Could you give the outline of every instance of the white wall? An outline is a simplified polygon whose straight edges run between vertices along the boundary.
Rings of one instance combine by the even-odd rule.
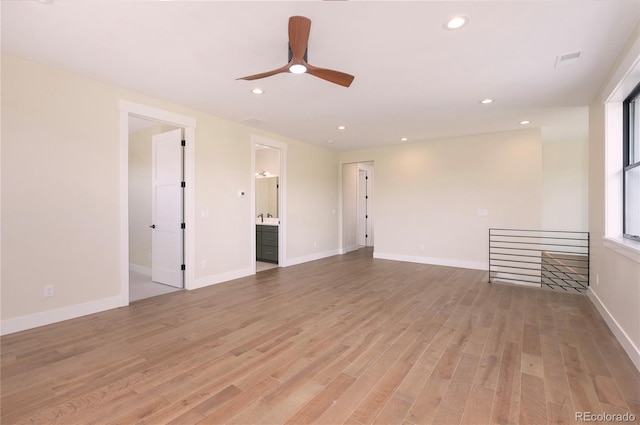
[[[2,329],[4,333],[118,306],[120,298],[120,222],[129,218],[120,216],[120,141],[120,99],[195,118],[197,125],[195,132],[195,223],[186,223],[195,226],[194,263],[196,284],[204,285],[251,273],[251,241],[256,237],[251,225],[251,198],[238,196],[238,190],[249,191],[255,173],[251,168],[251,135],[258,134],[287,144],[290,163],[288,169],[288,208],[291,219],[287,250],[290,260],[300,261],[337,252],[339,245],[337,226],[338,185],[337,154],[196,111],[3,54],[2,59],[2,267]],[[55,284],[55,297],[43,298],[44,284]],[[209,218],[200,218],[203,208],[210,212]],[[207,259],[208,269],[199,268],[202,259]]]
[[[616,163],[620,166],[622,156],[620,151],[622,147],[621,132],[616,133],[616,126],[621,127],[621,115],[616,122],[605,123],[606,114],[604,103],[612,93],[611,88],[624,81],[625,77],[631,77],[623,90],[627,92],[640,81],[640,25],[632,35],[614,67],[608,80],[604,82],[603,88],[595,97],[589,108],[589,227],[591,234],[591,252],[590,275],[591,284],[589,295],[626,351],[640,370],[640,243],[625,242],[621,237],[622,210],[620,197],[616,195],[622,191],[619,169],[610,166]],[[628,64],[636,64],[636,76],[629,76]],[[607,137],[611,137],[611,152],[607,153]]]
[[[557,230],[588,231],[588,107],[573,108],[565,113],[563,126],[542,127],[542,194],[543,198],[542,209],[542,229],[547,230]]]

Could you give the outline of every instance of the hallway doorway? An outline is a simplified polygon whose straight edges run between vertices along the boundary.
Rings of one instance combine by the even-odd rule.
[[[342,226],[342,250],[344,254],[364,247],[374,247],[374,221],[372,204],[373,192],[374,164],[372,160],[367,162],[347,163],[342,165],[342,188],[343,206],[342,211],[343,215]]]
[[[151,183],[149,179],[141,179],[136,183],[137,174],[140,170],[132,165],[138,160],[132,157],[136,154],[130,151],[130,147],[135,150],[135,141],[130,141],[130,133],[158,126],[155,133],[179,129],[181,136],[180,163],[182,179],[179,183],[181,196],[181,206],[178,213],[181,218],[182,241],[175,247],[181,260],[179,266],[180,288],[191,289],[195,278],[193,263],[195,246],[194,221],[194,170],[195,158],[194,154],[196,121],[194,118],[123,100],[119,101],[120,118],[120,229],[119,233],[120,249],[119,266],[120,288],[120,306],[127,306],[132,299],[137,299],[135,294],[131,293],[130,282],[139,282],[137,272],[150,277],[152,265],[150,259],[152,254],[148,240],[153,224],[151,214]],[[145,153],[144,157],[146,162],[143,168],[150,169],[152,155]],[[137,203],[145,210],[143,214],[135,216]],[[135,184],[140,184],[141,193],[135,194]],[[165,285],[161,285],[173,289],[180,289]],[[161,292],[166,292],[166,288],[162,288]]]
[[[184,170],[182,144],[184,130],[179,127],[164,124],[151,120],[134,117],[129,117],[128,170],[129,216],[129,302],[175,291],[184,288],[184,230],[181,225],[184,221],[184,196],[183,192]]]

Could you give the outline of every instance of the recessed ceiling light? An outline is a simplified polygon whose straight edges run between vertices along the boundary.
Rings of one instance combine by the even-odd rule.
[[[408,138],[404,137],[403,137],[399,140],[403,141],[403,142],[408,140]]]
[[[528,120],[523,120],[518,123],[522,125],[530,124],[530,121]]]
[[[336,128],[339,130],[345,130],[346,128],[346,126],[342,125],[340,125]]]
[[[483,104],[489,104],[494,102],[494,100],[490,98],[488,98],[481,100],[480,103]]]
[[[333,140],[327,140],[326,143],[331,144],[335,143],[334,142]]]
[[[253,89],[252,88],[251,93],[258,95],[264,94],[264,90],[260,88],[257,87]]]
[[[444,28],[449,30],[453,30],[458,29],[462,27],[468,23],[469,19],[468,17],[464,16],[455,16],[451,18],[444,24]]]

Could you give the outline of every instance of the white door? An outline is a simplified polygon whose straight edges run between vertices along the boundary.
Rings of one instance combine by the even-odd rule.
[[[358,228],[357,232],[358,238],[358,245],[363,246],[368,246],[368,182],[367,171],[362,169],[358,169],[357,199],[358,197],[357,206],[357,224]]]
[[[182,129],[178,129],[152,136],[152,273],[152,281],[183,288],[183,195],[182,188],[183,174]]]

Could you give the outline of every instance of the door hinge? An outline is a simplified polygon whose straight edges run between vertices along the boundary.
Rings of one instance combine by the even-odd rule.
[[[181,269],[182,271],[186,270],[186,265],[184,264],[181,265]]]
[[[366,194],[365,199],[368,199],[368,195],[367,196]]]
[[[186,229],[186,223],[181,223],[181,229]]]
[[[365,215],[365,218],[368,219],[368,215]]]
[[[368,180],[368,176],[365,176],[365,180]]]
[[[186,140],[181,140],[181,146],[185,147],[186,145]]]
[[[186,187],[186,182],[184,181],[181,182],[181,187],[184,188]]]
[[[365,234],[365,238],[368,238],[368,233],[366,236]]]

